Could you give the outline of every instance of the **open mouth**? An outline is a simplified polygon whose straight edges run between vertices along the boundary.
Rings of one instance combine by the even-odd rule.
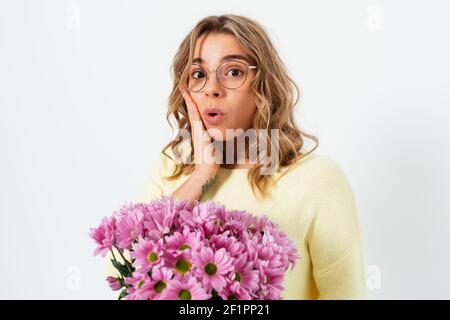
[[[224,116],[223,114],[216,112],[208,112],[207,114],[206,112],[205,119],[207,123],[214,125],[214,124],[218,124],[223,121]]]

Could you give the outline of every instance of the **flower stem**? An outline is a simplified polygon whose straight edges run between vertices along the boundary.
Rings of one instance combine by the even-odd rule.
[[[132,264],[126,259],[122,253],[117,247],[118,246],[114,246],[117,250],[119,253],[119,254],[124,261],[125,265],[126,265],[130,272],[131,275],[132,273],[133,272],[131,268],[132,268]]]
[[[113,251],[113,248],[110,248],[110,250],[114,260],[117,261],[117,260]]]

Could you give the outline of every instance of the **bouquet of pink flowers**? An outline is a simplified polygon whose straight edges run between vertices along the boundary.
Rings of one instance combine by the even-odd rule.
[[[98,245],[93,254],[105,256],[110,250],[112,257],[111,262],[118,271],[119,277],[108,276],[107,280],[112,290],[122,290],[118,299],[161,299],[165,300],[248,299],[281,299],[284,276],[289,267],[293,268],[299,256],[291,240],[274,224],[265,216],[258,218],[245,211],[227,210],[218,202],[178,201],[169,196],[164,196],[151,202],[124,205],[109,218],[104,218],[99,227],[90,229],[90,235]]]

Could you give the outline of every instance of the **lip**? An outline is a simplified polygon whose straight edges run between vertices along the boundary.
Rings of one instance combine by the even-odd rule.
[[[203,114],[205,121],[212,125],[216,125],[222,122],[225,116],[225,115],[220,109],[216,108],[208,108],[204,110]],[[210,115],[212,113],[217,113],[214,116]]]

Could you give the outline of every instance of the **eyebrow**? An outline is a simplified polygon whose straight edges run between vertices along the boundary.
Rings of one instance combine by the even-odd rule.
[[[222,56],[221,62],[233,60],[241,60],[245,61],[249,64],[251,64],[249,60],[249,59],[242,55],[238,54],[230,54],[232,55],[227,55],[223,57]],[[202,58],[198,57],[197,57],[193,59],[193,63],[197,63],[202,64],[205,62]]]

